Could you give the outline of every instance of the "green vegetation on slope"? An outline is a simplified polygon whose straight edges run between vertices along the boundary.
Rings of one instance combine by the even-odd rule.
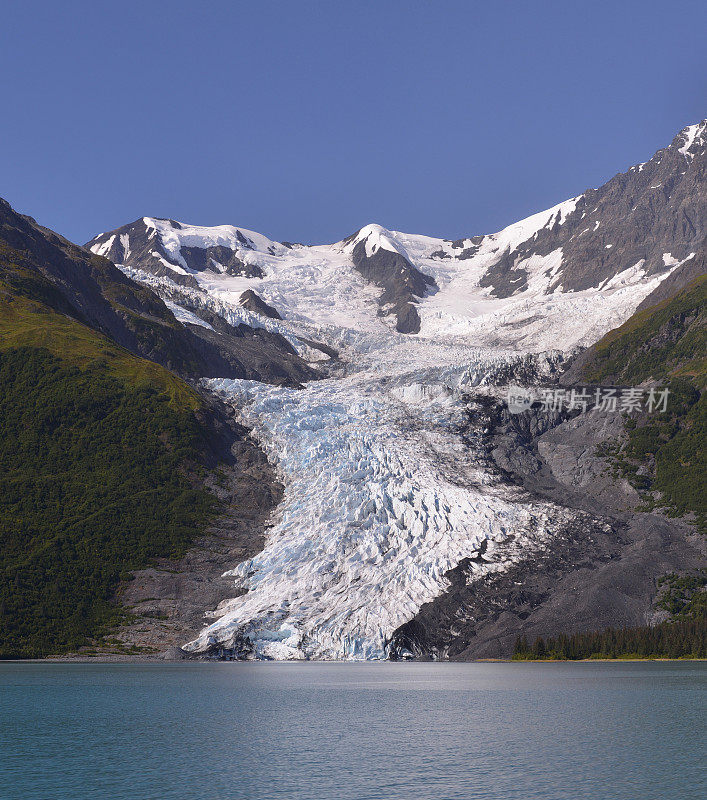
[[[53,311],[41,303],[14,293],[14,287],[0,281],[0,351],[18,347],[43,348],[56,357],[81,368],[91,365],[102,365],[107,373],[132,385],[152,387],[165,396],[173,408],[197,410],[203,405],[199,394],[170,371],[151,361],[133,355],[104,336],[66,316]]]
[[[531,645],[521,636],[515,642],[513,660],[532,660],[555,659],[563,660],[634,658],[707,658],[707,617],[702,617],[662,623],[658,625],[607,630],[569,635],[562,634],[556,638],[550,637],[544,640],[541,636]]]
[[[668,613],[673,620],[707,617],[707,570],[701,569],[694,574],[681,575],[674,573],[670,573],[660,578],[658,582],[659,590],[659,597],[656,605]]]
[[[628,321],[602,338],[592,349],[591,358],[584,364],[584,379],[594,383],[637,384],[648,379],[665,380],[674,377],[685,377],[700,389],[704,388],[707,375],[707,328],[705,324],[705,310],[707,306],[707,276],[700,276],[673,297],[634,314]]]
[[[201,487],[202,457],[207,441],[194,412],[202,405],[198,394],[166,369],[130,354],[87,327],[0,287],[0,612],[0,657],[32,657],[74,650],[92,641],[120,619],[120,609],[110,601],[121,578],[158,556],[180,556],[216,510],[213,497]]]
[[[627,478],[643,494],[648,508],[663,506],[676,515],[693,514],[699,527],[704,530],[707,523],[707,464],[704,445],[707,440],[707,401],[705,397],[705,378],[707,374],[707,327],[705,323],[707,292],[707,276],[701,276],[672,297],[634,315],[624,325],[608,334],[594,347],[584,367],[584,379],[595,383],[636,384],[651,379],[669,387],[670,393],[666,413],[646,413],[637,419],[631,418],[626,420],[627,444],[611,453],[617,473]]]
[[[670,392],[668,409],[665,413],[645,415],[637,420],[630,418],[626,420],[627,441],[624,445],[606,448],[606,453],[611,456],[615,474],[625,478],[642,494],[645,509],[665,508],[670,515],[693,515],[696,524],[701,531],[707,530],[707,491],[705,484],[707,465],[705,446],[707,439],[707,397],[685,380],[672,380],[668,385]]]

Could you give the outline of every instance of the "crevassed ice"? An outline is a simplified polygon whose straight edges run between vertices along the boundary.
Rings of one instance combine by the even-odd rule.
[[[219,618],[186,647],[194,652],[232,643],[234,635],[245,636],[253,643],[256,658],[384,659],[390,634],[448,586],[445,573],[488,541],[487,555],[512,538],[520,552],[550,539],[563,513],[549,505],[528,503],[500,485],[482,468],[480,450],[463,443],[456,432],[463,410],[459,398],[465,382],[480,382],[487,371],[509,356],[489,356],[459,367],[428,368],[396,376],[387,384],[369,373],[309,384],[305,391],[267,387],[248,381],[210,380],[208,386],[246,411],[241,415],[279,467],[286,491],[263,552],[226,573],[247,593],[223,604],[213,614]],[[486,565],[487,570],[507,567],[512,557],[501,565]]]

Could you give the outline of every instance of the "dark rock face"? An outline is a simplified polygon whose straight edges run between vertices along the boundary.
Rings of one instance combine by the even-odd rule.
[[[237,377],[285,386],[298,386],[307,381],[320,378],[321,374],[304,362],[298,355],[290,343],[278,333],[241,324],[235,327],[231,326],[228,333],[211,331],[200,326],[189,326],[191,332],[201,340],[217,348],[229,371]],[[223,377],[223,373],[210,369],[201,377]]]
[[[101,245],[105,246],[102,250],[104,256],[116,264],[124,264],[160,277],[165,277],[180,285],[198,289],[199,285],[193,276],[184,274],[171,268],[173,262],[153,229],[150,232],[142,218],[120,228],[100,235],[85,245],[87,249]],[[178,222],[170,221],[171,225],[177,229],[182,228]]]
[[[283,318],[276,309],[268,304],[255,292],[249,289],[242,293],[239,299],[240,304],[249,310],[264,317],[281,320]]]
[[[339,360],[339,352],[334,348],[323,343],[302,337],[298,337],[298,340],[302,343],[323,353],[330,359],[334,361]]]
[[[536,410],[513,416],[498,405],[481,402],[488,417],[488,463],[496,466],[502,479],[525,489],[529,498],[547,499],[577,512],[548,546],[528,553],[507,571],[480,577],[474,572],[475,563],[493,562],[483,551],[463,561],[447,575],[451,585],[447,592],[421,608],[417,615],[394,633],[389,650],[393,659],[410,653],[419,658],[448,658],[452,660],[510,657],[517,635],[530,639],[621,626],[644,625],[654,620],[653,602],[657,592],[657,578],[667,572],[688,569],[705,560],[705,541],[683,522],[634,510],[639,496],[625,481],[617,481],[607,475],[604,461],[596,453],[597,445],[622,435],[623,427],[620,413],[579,414],[568,419],[566,414],[544,414]],[[505,550],[493,557],[506,558]],[[513,540],[503,547],[513,549]]]
[[[625,526],[607,531],[589,521],[570,525],[553,543],[552,549],[537,553],[502,574],[474,582],[467,563],[463,563],[448,576],[453,585],[443,597],[422,609],[414,619],[396,631],[391,648],[392,656],[408,651],[419,657],[445,658],[462,661],[480,658],[506,658],[511,657],[516,636],[525,636],[531,641],[540,636],[546,637],[618,627],[644,625],[652,621],[651,604],[655,596],[657,578],[665,573],[693,568],[696,560],[703,559],[698,544],[679,525],[655,515],[648,515]]]
[[[474,256],[479,250],[481,244],[485,237],[482,235],[478,235],[467,239],[460,239],[451,241],[451,245],[453,249],[461,250],[461,252],[455,255],[456,258],[462,260],[468,259]]]
[[[527,288],[528,272],[515,266],[531,255],[546,255],[561,247],[563,252],[563,262],[548,291],[552,291],[561,285],[565,291],[576,291],[595,287],[641,261],[648,275],[668,270],[663,255],[668,253],[676,262],[703,248],[707,232],[707,184],[704,177],[707,164],[707,120],[698,127],[695,137],[687,129],[678,134],[670,146],[658,151],[649,161],[616,176],[599,188],[587,191],[578,201],[575,209],[562,224],[558,214],[551,224],[511,251],[506,251],[479,282],[498,297],[508,297]],[[473,239],[452,244],[461,247],[468,243],[473,251]]]
[[[368,281],[384,290],[379,300],[382,315],[393,314],[397,319],[396,330],[402,333],[418,333],[420,329],[420,319],[415,305],[416,301],[436,286],[434,279],[415,268],[402,254],[379,247],[370,257],[366,251],[366,241],[362,240],[356,244],[352,252],[353,263],[358,272]]]
[[[107,259],[89,252],[71,243],[27,217],[16,213],[6,201],[0,199],[0,276],[14,291],[45,303],[54,310],[68,315],[105,335],[131,352],[159,363],[187,378],[214,377],[245,378],[288,385],[298,385],[319,375],[299,358],[289,343],[280,335],[242,325],[235,328],[224,323],[219,334],[198,326],[183,326],[155,293],[128,278]]]
[[[224,246],[215,246],[204,248],[181,246],[180,252],[189,269],[200,271],[209,269],[221,271],[216,265],[220,265],[227,274],[235,276],[263,278],[264,272],[256,265],[249,265],[244,262],[231,250]]]
[[[707,244],[703,244],[697,253],[676,269],[673,273],[663,280],[655,290],[649,294],[638,307],[637,311],[649,308],[664,300],[671,298],[679,291],[696,279],[707,273]]]
[[[199,289],[198,283],[192,275],[183,273],[184,266],[173,258],[163,245],[159,235],[155,229],[147,225],[143,217],[134,222],[97,236],[85,245],[88,249],[109,245],[100,252],[115,263],[126,265],[160,277],[167,277],[177,284]],[[260,266],[247,264],[231,249],[222,245],[204,248],[188,246],[180,247],[180,254],[188,270],[199,272],[209,269],[216,272],[224,272],[230,275],[246,277],[264,277]],[[238,230],[237,237],[242,247],[253,250],[253,243]],[[160,220],[168,223],[178,231],[183,227],[178,222],[171,220]]]

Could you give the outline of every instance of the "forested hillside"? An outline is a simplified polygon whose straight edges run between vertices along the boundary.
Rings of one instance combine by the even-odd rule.
[[[217,509],[213,497],[201,487],[200,475],[212,463],[208,430],[197,419],[203,401],[189,386],[160,366],[134,356],[88,328],[27,299],[12,295],[5,286],[0,288],[0,564],[0,657],[37,656],[78,649],[118,620],[121,612],[110,600],[121,577],[157,556],[180,555]]]
[[[12,247],[0,240],[0,632],[0,657],[31,657],[74,650],[92,641],[119,620],[122,611],[111,600],[120,579],[157,556],[180,555],[218,509],[214,499],[203,487],[203,474],[216,465],[218,445],[208,423],[209,414],[199,393],[166,368],[129,352],[109,337],[79,321],[80,312],[65,299],[66,287],[76,280],[70,258],[57,266],[68,273],[55,285],[33,261],[43,253],[41,239],[28,242],[15,236]],[[180,334],[178,323],[147,290],[127,284],[124,292],[148,309],[163,310],[161,320],[148,322],[163,347]],[[121,316],[97,289],[94,305],[119,331]],[[74,267],[78,271],[91,257],[84,253]]]

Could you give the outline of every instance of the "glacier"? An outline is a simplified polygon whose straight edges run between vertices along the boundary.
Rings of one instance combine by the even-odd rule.
[[[253,381],[209,380],[207,386],[240,410],[240,420],[250,427],[280,471],[286,490],[262,552],[226,573],[245,594],[225,602],[212,613],[216,620],[185,648],[195,652],[234,647],[235,637],[246,637],[253,647],[249,654],[256,658],[383,659],[392,633],[449,585],[444,575],[464,558],[475,556],[486,542],[485,563],[478,572],[507,568],[519,554],[548,544],[569,513],[550,504],[534,503],[503,486],[484,467],[480,438],[463,441],[458,433],[468,409],[461,398],[499,366],[513,360],[510,354],[487,355],[477,351],[465,353],[459,366],[428,368],[385,377],[370,371],[312,383],[303,391],[263,386]],[[504,547],[504,557],[493,564],[495,549]]]
[[[231,405],[275,466],[284,486],[284,497],[271,519],[263,551],[243,563],[223,565],[233,584],[233,596],[208,612],[208,624],[184,650],[261,659],[385,659],[393,632],[449,587],[447,572],[470,558],[477,576],[505,569],[530,552],[549,548],[576,512],[532,498],[501,480],[488,464],[482,440],[486,420],[477,400],[485,394],[502,400],[508,378],[517,369],[539,381],[552,374],[561,355],[593,342],[625,320],[639,304],[676,266],[671,262],[661,274],[647,275],[639,261],[596,289],[564,292],[555,279],[563,259],[561,247],[544,256],[531,255],[518,264],[530,276],[525,291],[498,299],[479,284],[488,267],[548,226],[562,225],[580,198],[575,198],[493,234],[458,243],[368,225],[350,239],[327,246],[284,245],[232,225],[203,228],[145,218],[181,271],[180,248],[226,244],[245,262],[259,267],[263,277],[232,276],[216,268],[193,273],[199,290],[123,265],[126,274],[158,291],[183,324],[203,324],[197,313],[204,308],[233,324],[243,323],[281,333],[302,357],[327,371],[326,356],[301,340],[317,340],[337,349],[341,358],[323,379],[309,382],[303,389],[282,388],[245,380],[209,379],[203,385]],[[436,289],[418,300],[421,330],[415,335],[398,334],[376,305],[381,290],[365,282],[352,265],[351,249],[363,240],[370,255],[381,249],[396,251],[436,282]],[[250,288],[281,313],[283,320],[264,318],[240,306],[239,297]]]

